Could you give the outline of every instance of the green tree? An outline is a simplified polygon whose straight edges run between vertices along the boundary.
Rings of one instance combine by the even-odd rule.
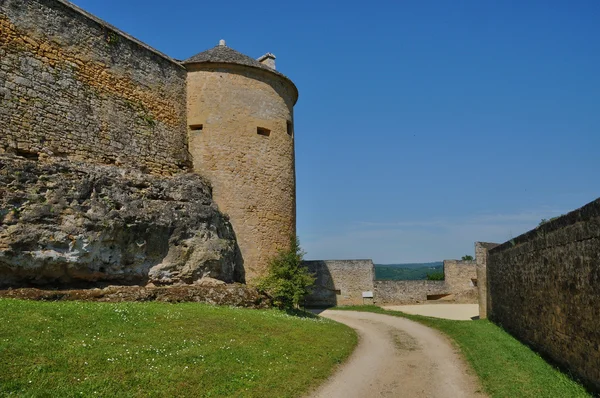
[[[265,293],[273,300],[273,304],[282,309],[290,309],[297,308],[300,302],[314,284],[315,278],[302,263],[304,254],[300,247],[299,241],[296,236],[291,236],[290,243],[288,250],[280,250],[277,255],[270,260],[267,274],[259,280],[257,287],[260,291]]]
[[[439,281],[444,280],[444,273],[442,272],[434,272],[432,273],[427,273],[427,280]]]
[[[469,255],[464,255],[462,258],[463,261],[470,261],[474,260],[473,256]]]

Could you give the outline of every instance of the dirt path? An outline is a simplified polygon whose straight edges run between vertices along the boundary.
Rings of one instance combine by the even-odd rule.
[[[326,310],[320,315],[345,324],[357,330],[360,337],[358,346],[347,363],[342,366],[333,377],[310,396],[315,398],[390,397],[454,397],[486,397],[480,391],[479,382],[447,339],[437,331],[403,318],[371,313]]]
[[[449,304],[437,303],[435,304],[401,305],[393,306],[384,306],[385,309],[394,310],[412,314],[421,315],[439,318],[457,320],[471,320],[479,316],[479,308],[478,304]]]

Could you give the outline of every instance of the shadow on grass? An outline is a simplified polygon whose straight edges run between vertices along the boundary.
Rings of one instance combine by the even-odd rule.
[[[319,317],[315,313],[300,309],[288,309],[284,310],[287,315],[293,316],[301,318],[317,318]]]

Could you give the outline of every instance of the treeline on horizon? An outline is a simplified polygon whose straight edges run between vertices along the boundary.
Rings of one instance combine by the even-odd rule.
[[[375,280],[427,280],[427,274],[439,273],[443,271],[443,262],[439,261],[438,262],[422,263],[389,264],[375,264]]]

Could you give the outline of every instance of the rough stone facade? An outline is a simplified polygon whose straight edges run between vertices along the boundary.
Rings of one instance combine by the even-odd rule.
[[[274,56],[268,53],[260,62],[226,47],[225,43],[182,62],[173,60],[64,0],[1,0],[0,8],[0,154],[11,154],[44,164],[54,159],[98,165],[112,165],[127,170],[136,169],[146,174],[179,177],[183,172],[192,171],[206,177],[213,186],[216,204],[230,216],[250,282],[267,269],[269,258],[288,245],[290,236],[295,234],[295,189],[293,107],[299,94],[291,80],[275,70]],[[84,262],[93,270],[96,265]]]
[[[95,165],[84,162],[68,161],[55,158],[44,161],[33,161],[6,154],[0,156],[0,287],[41,285],[62,286],[82,285],[86,286],[110,283],[145,284],[149,282],[156,284],[193,283],[208,278],[229,282],[244,281],[242,262],[231,224],[217,209],[212,199],[209,186],[200,176],[193,174],[179,174],[174,177],[159,177],[120,167]]]
[[[453,299],[458,302],[469,302],[476,303],[478,300],[477,281],[476,266],[476,261],[452,260],[444,260],[444,282],[449,293],[453,295]]]
[[[438,281],[418,280],[396,281],[375,281],[375,303],[380,305],[397,304],[409,304],[423,302],[430,300],[442,299],[459,303],[472,303],[477,302],[476,271],[475,261],[449,260],[444,260],[444,281]]]
[[[303,262],[316,277],[315,286],[312,293],[305,298],[306,306],[324,307],[335,306],[373,304],[373,298],[363,298],[363,292],[374,292],[374,265],[372,260],[318,260]]]
[[[496,243],[480,242],[476,242],[475,245],[476,265],[477,285],[478,294],[479,314],[480,319],[487,319],[487,310],[488,306],[487,302],[489,298],[487,292],[487,261],[488,251],[499,245]]]
[[[443,298],[455,302],[467,303],[477,302],[477,289],[474,283],[476,279],[475,261],[444,260],[445,281],[416,280],[404,281],[376,281],[372,260],[326,260],[324,261],[306,261],[305,263],[311,272],[316,276],[315,289],[306,299],[307,305],[314,306],[354,305],[374,303],[378,305],[401,304],[410,304]],[[374,297],[367,299],[362,297],[362,292],[372,292]]]
[[[290,237],[295,234],[295,169],[293,123],[293,106],[298,96],[293,85],[277,74],[243,65],[210,63],[206,64],[186,64],[188,71],[188,115],[190,151],[193,157],[194,169],[211,180],[215,200],[221,210],[228,214],[235,229],[244,261],[247,278],[250,282],[263,272],[270,258],[288,245]]]
[[[405,304],[411,304],[428,301],[428,296],[448,295],[448,289],[443,281],[416,280],[396,281],[389,281],[374,281],[375,295],[375,304],[380,305]]]
[[[566,368],[593,388],[600,391],[600,268],[600,198],[564,216],[546,223],[489,251],[487,261],[487,295],[489,299],[488,317],[519,339]]]
[[[0,6],[0,151],[11,152],[34,158],[47,155],[107,164],[121,164],[136,167],[152,173],[168,175],[185,169],[190,163],[187,147],[185,92],[186,71],[180,64],[142,44],[105,23],[60,0],[3,0]]]

